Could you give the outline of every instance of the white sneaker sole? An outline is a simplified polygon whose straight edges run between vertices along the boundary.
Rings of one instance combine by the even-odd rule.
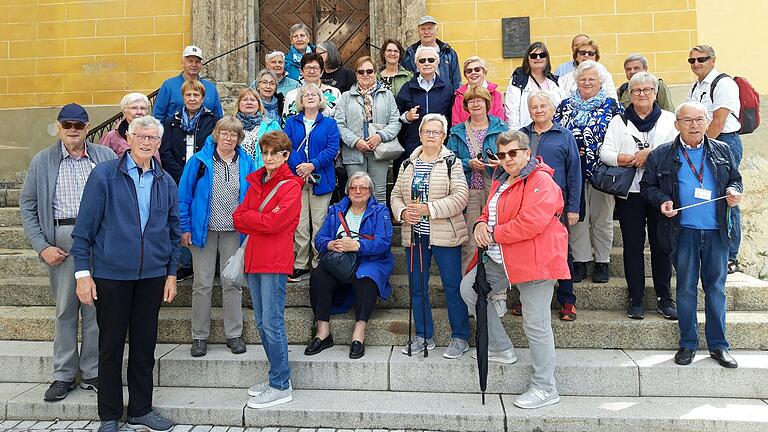
[[[420,345],[418,350],[412,350],[411,354],[414,355],[420,353],[424,351],[423,345]],[[426,350],[430,351],[435,349],[436,345],[428,345]],[[408,355],[407,346],[401,350],[402,354],[407,355]]]
[[[130,429],[135,430],[147,430],[153,432],[167,432],[172,430],[175,426],[176,425],[172,425],[170,428],[166,429],[154,429],[149,427],[149,426],[142,424],[132,424],[126,423],[125,426]]]
[[[517,362],[517,360],[518,360],[516,356],[512,358],[499,357],[489,356],[488,361],[503,364],[513,364]],[[476,351],[475,353],[474,351],[471,355],[472,359],[477,359]]]
[[[266,408],[285,403],[292,402],[292,395],[288,395],[288,396],[278,399],[265,403],[260,404],[258,403],[253,403],[249,400],[246,407],[256,409]]]
[[[469,347],[466,348],[466,349],[459,354],[457,355],[449,355],[446,351],[443,355],[444,358],[449,359],[457,359],[462,357],[464,353],[468,352],[469,351]]]
[[[533,409],[540,408],[546,406],[555,404],[560,402],[560,399],[559,394],[558,396],[552,399],[545,401],[542,402],[535,405],[523,405],[519,404],[517,400],[514,401],[514,405],[522,409]]]

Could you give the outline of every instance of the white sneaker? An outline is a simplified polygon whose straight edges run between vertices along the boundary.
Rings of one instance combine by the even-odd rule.
[[[558,403],[560,399],[559,395],[556,390],[549,393],[536,388],[531,385],[526,392],[517,397],[514,402],[517,407],[525,409],[534,409]]]
[[[460,358],[463,354],[469,350],[469,345],[467,341],[463,339],[457,338],[453,338],[450,343],[443,355],[444,358],[451,359],[455,359]]]
[[[269,382],[267,379],[267,381],[260,383],[258,383],[248,389],[248,395],[251,397],[257,396],[261,394],[266,391],[269,386]]]
[[[258,395],[250,398],[246,405],[250,408],[266,408],[292,401],[292,391],[291,387],[284,390],[280,390],[273,387],[269,386],[265,391]]]
[[[491,361],[504,364],[512,364],[516,363],[517,359],[514,349],[510,349],[505,351],[499,352],[488,351],[488,360]],[[477,358],[476,350],[472,350],[471,356],[474,360]]]

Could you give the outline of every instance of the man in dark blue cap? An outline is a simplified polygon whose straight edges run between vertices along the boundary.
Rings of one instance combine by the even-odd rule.
[[[73,259],[69,254],[72,243],[71,235],[78,213],[83,189],[92,169],[100,162],[117,158],[111,148],[86,142],[89,120],[86,110],[80,105],[71,103],[61,109],[57,118],[58,139],[55,144],[39,152],[32,160],[26,175],[19,200],[22,224],[33,248],[48,268],[52,292],[56,305],[53,364],[53,382],[44,394],[44,401],[57,401],[65,398],[68,392],[76,388],[76,378],[80,374],[80,388],[98,391],[98,331],[95,308],[91,305],[82,305],[76,296]],[[79,352],[77,342],[79,316],[82,316],[82,339]]]

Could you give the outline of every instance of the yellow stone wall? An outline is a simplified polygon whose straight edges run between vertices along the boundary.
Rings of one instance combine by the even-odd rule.
[[[72,102],[88,105],[117,104],[127,91],[153,91],[168,77],[180,71],[180,52],[190,39],[192,0],[133,0],[83,1],[61,0],[0,0],[0,108],[47,106],[54,106]]]

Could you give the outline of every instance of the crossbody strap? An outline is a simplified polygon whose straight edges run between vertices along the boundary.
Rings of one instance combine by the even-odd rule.
[[[348,237],[352,238],[352,232],[349,228],[344,215],[341,210],[338,210],[338,216],[341,224],[344,230]],[[357,232],[353,232],[358,235],[358,237],[368,240],[373,240],[375,236],[362,234]]]
[[[289,182],[289,180],[282,180],[271,190],[257,210],[261,213],[266,206],[269,201],[275,196],[279,188],[284,184]]]

